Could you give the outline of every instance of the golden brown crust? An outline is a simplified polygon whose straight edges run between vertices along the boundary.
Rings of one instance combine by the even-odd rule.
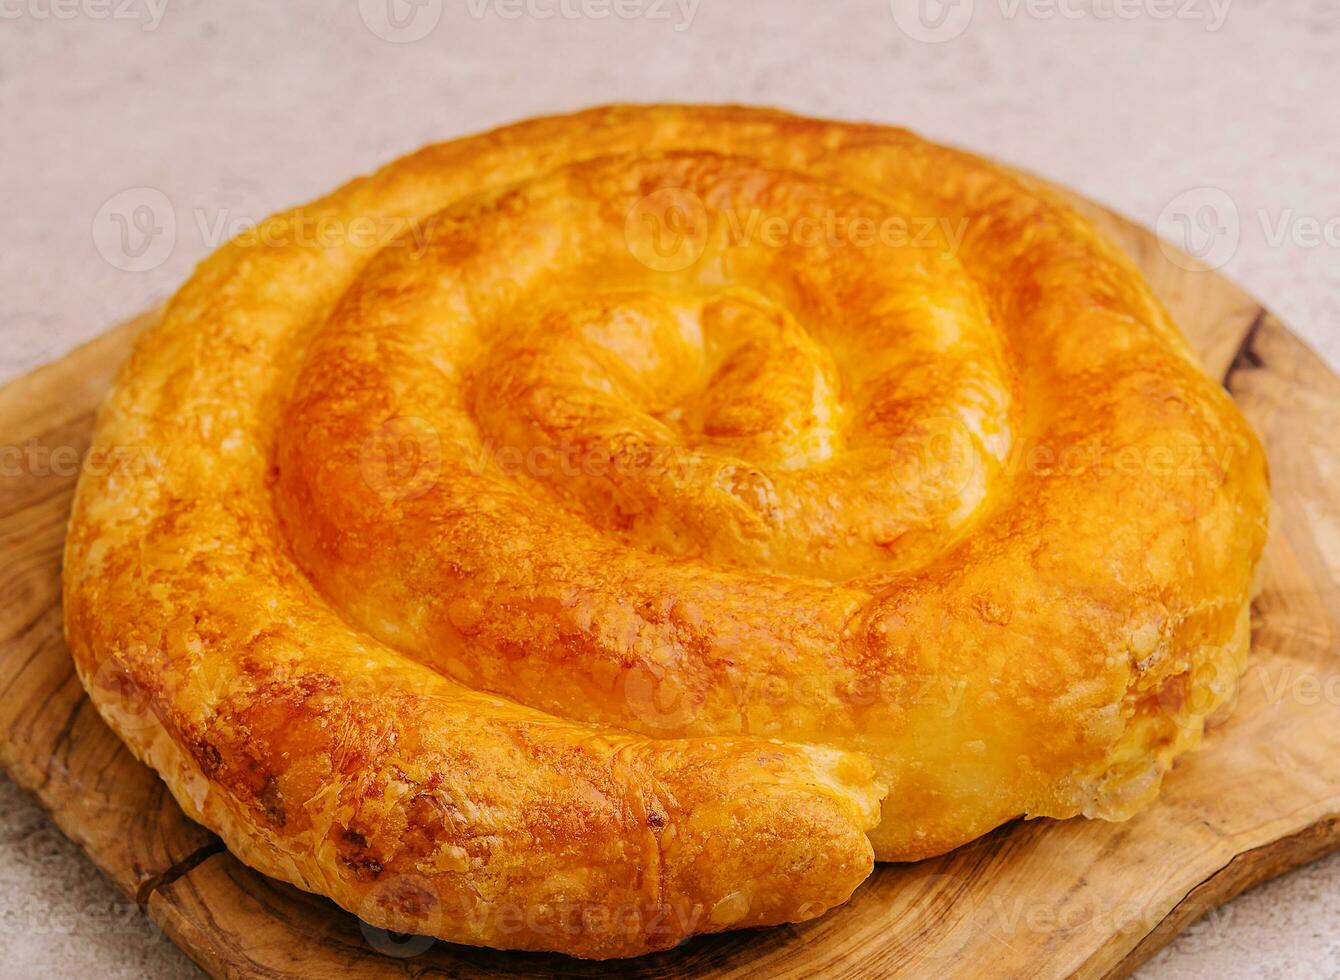
[[[97,444],[151,449],[152,469],[87,472],[79,487],[65,559],[67,635],[91,698],[131,747],[158,769],[184,807],[255,868],[330,897],[375,924],[472,943],[610,958],[672,945],[693,932],[804,919],[845,900],[879,859],[917,859],[950,849],[1017,815],[1124,817],[1153,797],[1173,756],[1196,742],[1205,716],[1231,693],[1246,654],[1248,593],[1265,534],[1267,479],[1259,445],[1223,391],[1195,366],[1175,328],[1131,266],[1072,212],[993,165],[888,128],[822,122],[744,108],[614,107],[528,123],[423,150],[310,205],[272,218],[206,260],[139,345],[99,418]]]

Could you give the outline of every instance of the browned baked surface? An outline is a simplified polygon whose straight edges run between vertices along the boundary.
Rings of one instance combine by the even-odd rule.
[[[1153,797],[1172,756],[1196,742],[1205,715],[1228,696],[1246,658],[1246,603],[1265,532],[1266,476],[1259,446],[1224,393],[1193,364],[1177,332],[1132,268],[1073,213],[989,164],[892,129],[811,121],[758,110],[666,107],[600,109],[428,148],[309,206],[276,216],[207,260],[138,347],[100,418],[97,444],[151,449],[81,479],[66,555],[66,626],[82,677],[107,720],[166,780],[183,807],[256,868],[326,895],[375,923],[467,942],[617,957],[672,944],[692,932],[808,918],[845,899],[877,858],[906,860],[942,852],[1018,815],[1122,817]]]

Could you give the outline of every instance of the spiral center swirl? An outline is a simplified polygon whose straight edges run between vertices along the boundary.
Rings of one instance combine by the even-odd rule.
[[[513,490],[523,525],[544,509],[569,530],[661,555],[838,581],[913,565],[951,540],[977,509],[1011,445],[1009,370],[984,300],[940,234],[916,242],[852,241],[832,235],[833,228],[887,226],[894,215],[887,206],[840,187],[733,157],[682,153],[591,160],[435,215],[419,248],[388,249],[370,263],[315,345],[298,388],[304,413],[320,401],[323,417],[399,424],[385,417],[412,418],[417,450],[435,454],[430,487],[413,467],[409,492],[429,494],[449,513],[450,499],[482,485]],[[349,377],[334,367],[360,354],[375,361],[397,356],[419,385],[398,374],[335,408]],[[660,263],[669,234],[693,261]],[[396,295],[394,319],[376,313],[388,291]],[[400,496],[408,485],[390,479],[377,489]],[[827,227],[828,236],[800,235],[797,229]]]

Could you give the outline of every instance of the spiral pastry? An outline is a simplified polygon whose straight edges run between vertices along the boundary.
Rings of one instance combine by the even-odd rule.
[[[1249,592],[1266,531],[1267,475],[1258,443],[1224,392],[1198,369],[1176,329],[1130,264],[1074,213],[1016,174],[896,129],[818,121],[745,108],[615,107],[522,124],[422,150],[303,208],[270,218],[205,261],[138,344],[98,419],[96,445],[145,448],[152,465],[85,472],[77,492],[65,559],[65,624],[81,677],[106,720],[165,780],[183,808],[256,869],[331,898],[375,925],[468,943],[615,958],[673,945],[692,933],[807,919],[845,900],[878,861],[937,855],[1020,815],[1122,819],[1153,798],[1172,758],[1198,741],[1205,716],[1230,695],[1247,656]]]

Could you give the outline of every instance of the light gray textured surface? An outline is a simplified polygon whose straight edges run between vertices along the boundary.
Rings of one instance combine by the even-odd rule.
[[[0,0],[0,168],[7,260],[0,267],[0,380],[22,372],[166,296],[229,230],[317,194],[422,143],[541,113],[618,100],[736,101],[773,104],[808,113],[892,122],[1021,165],[1114,206],[1145,224],[1182,232],[1340,366],[1340,202],[1336,174],[1340,151],[1340,5],[1333,0],[992,0],[928,1],[929,21],[908,19],[914,2],[785,0],[317,0],[313,2],[148,0]],[[192,976],[191,964],[137,915],[13,785],[0,779],[0,976]],[[1340,858],[1334,857],[1251,892],[1192,928],[1142,971],[1145,978],[1340,977]]]

